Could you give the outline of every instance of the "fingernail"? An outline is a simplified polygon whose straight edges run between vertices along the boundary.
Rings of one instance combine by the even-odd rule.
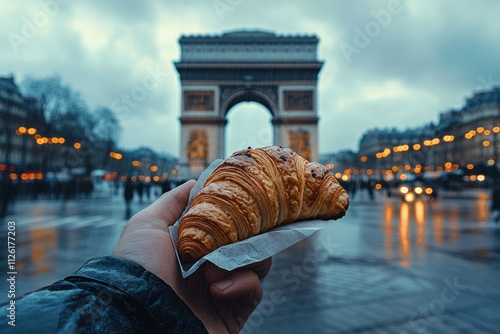
[[[228,288],[233,285],[232,279],[227,279],[214,283],[215,287],[221,292],[222,292]]]

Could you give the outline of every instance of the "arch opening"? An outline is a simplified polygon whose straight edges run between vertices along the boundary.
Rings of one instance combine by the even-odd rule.
[[[248,147],[258,147],[272,145],[274,141],[273,131],[273,127],[271,123],[272,117],[271,111],[263,105],[257,102],[239,102],[229,109],[226,116],[228,122],[225,128],[225,152],[224,157],[227,158],[234,152]]]

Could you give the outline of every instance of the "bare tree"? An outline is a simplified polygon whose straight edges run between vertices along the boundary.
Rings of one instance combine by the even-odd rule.
[[[121,131],[121,127],[118,119],[114,113],[109,109],[105,107],[101,107],[96,109],[93,113],[94,122],[93,133],[94,137],[98,140],[109,142],[116,144],[119,140],[120,135]]]
[[[121,130],[120,124],[114,113],[109,108],[101,107],[96,109],[93,113],[94,126],[93,129],[93,137],[95,140],[95,145],[100,158],[97,158],[98,165],[106,169],[111,168],[110,152],[114,150],[118,143]]]

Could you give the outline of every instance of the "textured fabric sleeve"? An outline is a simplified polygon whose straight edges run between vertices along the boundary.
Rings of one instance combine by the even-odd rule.
[[[159,278],[136,263],[116,257],[109,256],[90,260],[71,276],[52,285],[26,295],[16,301],[16,327],[3,324],[2,328],[17,333],[21,332],[58,333],[185,333],[207,333],[201,322],[167,284]],[[7,319],[6,307],[2,305],[0,313],[2,318]]]

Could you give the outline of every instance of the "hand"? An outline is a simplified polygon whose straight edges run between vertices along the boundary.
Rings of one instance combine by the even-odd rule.
[[[195,182],[191,180],[161,196],[158,200],[131,218],[124,230],[113,255],[127,259],[139,264],[165,281],[188,306],[203,323],[210,333],[236,333],[240,331],[246,321],[262,299],[263,291],[259,280],[267,274],[271,266],[271,258],[230,272],[221,269],[207,262],[193,274],[187,278],[182,278],[168,228],[177,221],[188,202],[189,193]]]

